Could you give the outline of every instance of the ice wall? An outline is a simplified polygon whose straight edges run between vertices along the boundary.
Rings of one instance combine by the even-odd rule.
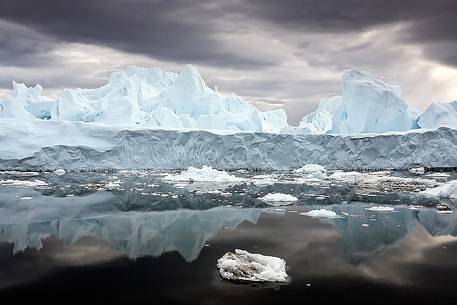
[[[299,168],[305,164],[314,163],[335,169],[346,168],[350,169],[365,168],[404,168],[420,166],[445,167],[457,167],[457,130],[444,128],[434,131],[429,131],[366,136],[354,136],[252,133],[217,134],[205,131],[176,131],[141,129],[133,130],[99,129],[87,124],[63,122],[37,121],[33,138],[21,136],[24,132],[16,120],[0,120],[0,142],[8,144],[0,146],[0,167],[8,168],[124,168],[182,169],[190,166],[199,167],[205,165],[220,169],[236,169],[240,168],[285,170]]]

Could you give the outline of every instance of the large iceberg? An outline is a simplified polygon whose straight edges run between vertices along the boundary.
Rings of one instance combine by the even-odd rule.
[[[188,64],[179,74],[171,72],[165,72],[157,68],[152,69],[130,66],[125,69],[111,74],[108,84],[96,89],[65,89],[63,94],[56,102],[41,95],[42,88],[38,85],[32,88],[28,88],[23,84],[13,83],[14,90],[13,95],[0,103],[0,118],[17,118],[28,120],[36,118],[41,119],[51,119],[55,121],[72,121],[103,124],[111,126],[140,126],[149,128],[172,129],[196,129],[246,131],[258,131],[279,133],[283,128],[288,126],[286,113],[283,109],[263,112],[234,94],[227,96],[220,94],[207,86],[196,68]]]
[[[330,169],[383,168],[405,168],[425,166],[457,167],[456,146],[456,102],[448,104],[433,104],[421,115],[402,100],[399,87],[391,85],[378,78],[354,69],[347,71],[343,77],[342,95],[323,100],[316,111],[305,116],[298,126],[288,126],[286,112],[279,110],[263,112],[234,94],[224,95],[208,87],[195,67],[188,65],[178,74],[155,68],[143,68],[134,66],[112,73],[107,84],[97,89],[66,89],[61,97],[55,100],[42,95],[42,86],[29,87],[13,82],[13,94],[0,103],[0,167],[5,168],[44,168],[48,169],[91,168],[139,168],[184,169],[190,167],[212,166],[217,169],[251,168],[256,169],[294,169],[308,163],[322,164]]]
[[[300,123],[298,128],[305,132],[314,133],[352,134],[367,133],[382,133],[394,131],[406,131],[418,128],[417,121],[419,116],[419,112],[409,107],[407,103],[401,99],[401,89],[397,86],[391,85],[385,82],[381,79],[362,72],[356,69],[350,69],[344,75],[342,81],[342,95],[333,97],[322,101],[316,111],[305,116]]]
[[[447,126],[452,128],[457,129],[457,101],[449,103],[433,103],[419,116],[418,125],[422,128],[432,129],[436,129],[443,126]]]

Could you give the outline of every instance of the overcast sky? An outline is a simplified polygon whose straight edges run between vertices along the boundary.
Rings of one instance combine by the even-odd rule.
[[[0,97],[9,94],[12,79],[31,85],[39,83],[45,87],[45,93],[55,97],[65,87],[96,87],[105,83],[111,71],[133,64],[150,67],[155,66],[178,72],[187,62],[196,65],[209,85],[216,85],[224,92],[234,92],[264,109],[286,108],[291,123],[296,123],[302,116],[315,108],[320,99],[340,94],[340,79],[345,69],[356,67],[381,77],[391,83],[401,85],[404,99],[421,111],[432,101],[449,101],[457,99],[457,0],[224,0],[212,1],[172,0],[1,0],[0,5]]]

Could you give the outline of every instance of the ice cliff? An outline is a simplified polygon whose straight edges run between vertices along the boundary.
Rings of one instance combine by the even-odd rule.
[[[407,168],[420,166],[441,167],[452,167],[457,165],[457,130],[446,128],[430,131],[377,135],[350,136],[299,134],[248,133],[218,134],[206,131],[177,131],[169,130],[96,128],[92,125],[78,122],[66,122],[40,121],[32,123],[14,119],[0,120],[0,151],[0,168],[38,168],[43,169],[116,168],[186,169],[190,166],[199,167],[206,165],[218,169],[237,169],[241,168],[286,170],[299,168],[308,163],[316,163],[331,169],[387,168]]]

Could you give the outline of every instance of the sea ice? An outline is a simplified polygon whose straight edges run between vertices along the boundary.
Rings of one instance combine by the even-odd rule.
[[[307,212],[298,213],[301,215],[303,215],[318,218],[335,218],[339,217],[337,213],[336,212],[324,209],[320,209],[316,210],[312,210]]]
[[[243,250],[236,249],[235,253],[229,252],[217,261],[217,267],[222,278],[229,280],[238,281],[267,282],[286,282],[288,277],[286,270],[286,261],[277,257],[261,255],[262,254],[253,254]]]

